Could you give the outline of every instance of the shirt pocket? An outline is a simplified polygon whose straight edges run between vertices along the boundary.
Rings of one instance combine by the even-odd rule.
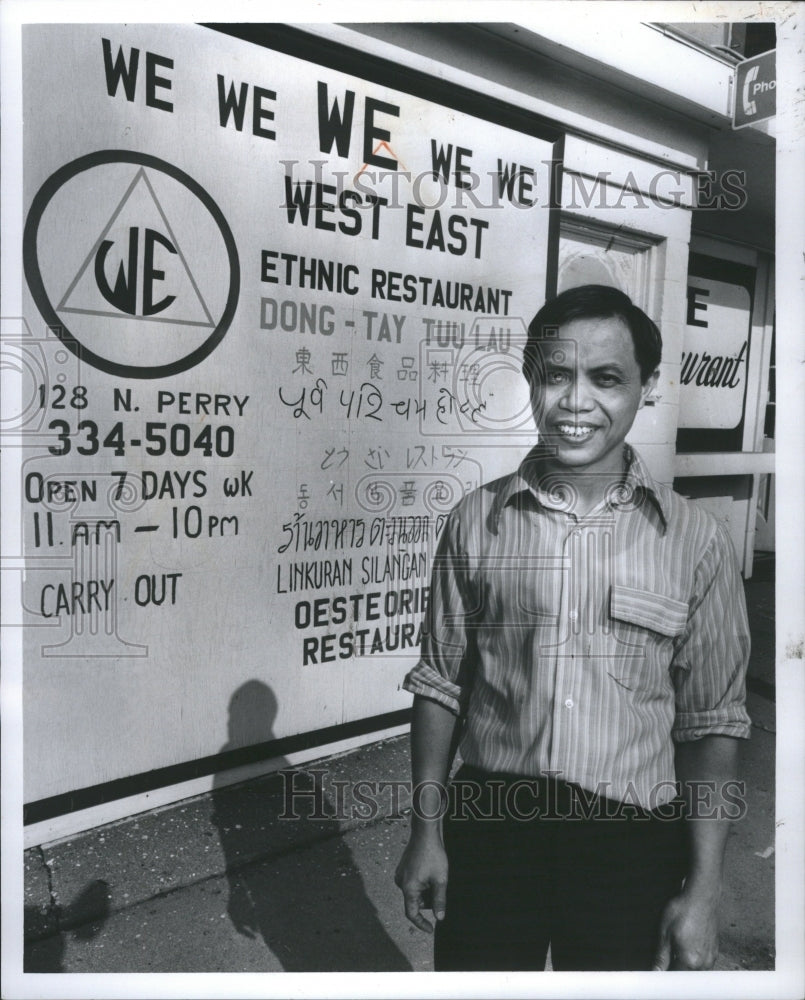
[[[609,613],[614,644],[613,657],[607,673],[622,686],[631,690],[667,690],[671,687],[670,669],[674,651],[674,639],[685,630],[689,611],[687,603],[665,594],[614,584],[611,588]]]

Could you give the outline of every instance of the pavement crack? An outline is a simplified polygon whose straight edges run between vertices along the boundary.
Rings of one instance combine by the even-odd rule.
[[[58,902],[54,891],[53,882],[53,874],[51,866],[46,857],[43,847],[40,844],[36,849],[40,857],[43,867],[47,874],[47,885],[50,902],[47,915],[53,919],[57,934],[61,929],[61,908]]]

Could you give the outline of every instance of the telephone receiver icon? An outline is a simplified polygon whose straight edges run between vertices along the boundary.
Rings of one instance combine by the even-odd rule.
[[[759,66],[755,65],[749,71],[744,82],[742,95],[743,107],[745,115],[755,115],[757,111],[756,103],[750,99],[750,88],[759,74]]]

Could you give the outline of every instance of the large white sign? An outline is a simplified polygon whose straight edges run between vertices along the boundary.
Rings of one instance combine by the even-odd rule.
[[[690,276],[688,280],[688,320],[685,333],[680,382],[679,428],[730,429],[737,427],[742,418],[745,398],[751,316],[751,296],[743,285],[716,280],[710,277]]]
[[[253,744],[388,712],[410,704],[399,684],[416,654],[435,538],[446,513],[466,491],[513,466],[534,435],[519,360],[525,326],[545,294],[552,145],[501,125],[195,26],[46,25],[23,28],[26,312],[18,336],[25,384],[23,492],[26,571],[25,754],[27,802],[234,748],[226,714],[232,697],[253,679],[270,689],[278,707],[273,718],[255,717],[233,740]]]

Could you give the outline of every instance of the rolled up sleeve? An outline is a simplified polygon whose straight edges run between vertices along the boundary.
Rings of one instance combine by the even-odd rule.
[[[469,690],[466,619],[467,597],[466,570],[467,560],[460,550],[460,529],[455,510],[446,523],[435,553],[431,579],[431,587],[428,608],[424,618],[419,663],[406,675],[403,686],[406,691],[434,700],[457,715],[462,715],[466,707]]]
[[[673,666],[676,689],[676,710],[672,736],[678,742],[694,741],[708,735],[725,735],[748,739],[752,726],[745,707],[745,684],[750,648],[750,636],[743,587],[732,543],[723,525],[719,523],[698,567],[686,627],[677,642]]]

